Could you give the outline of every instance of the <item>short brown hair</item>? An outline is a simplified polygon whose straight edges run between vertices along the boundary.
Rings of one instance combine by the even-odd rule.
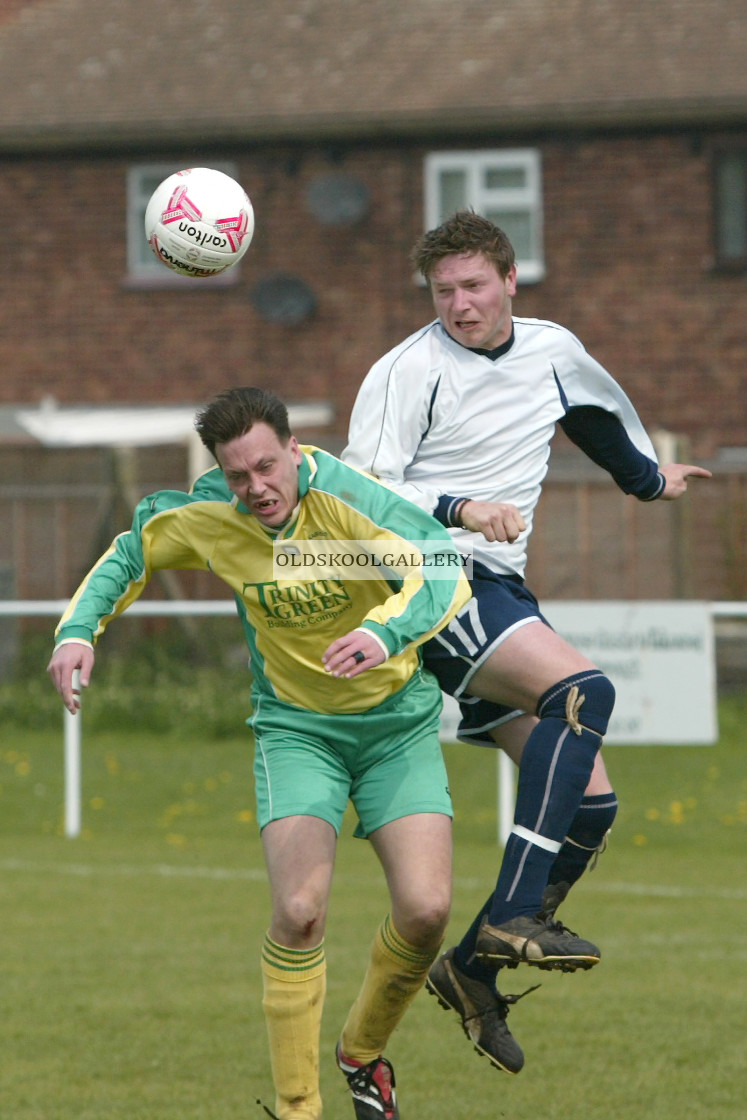
[[[500,276],[505,279],[515,263],[515,251],[506,233],[491,221],[471,210],[460,210],[438,227],[425,233],[414,246],[410,258],[414,267],[429,281],[434,269],[442,259],[448,256],[466,254],[481,254],[495,266]]]
[[[281,443],[286,444],[291,435],[287,409],[284,403],[271,391],[253,387],[239,387],[226,390],[217,396],[196,415],[195,428],[204,446],[215,456],[215,444],[224,444],[245,434],[258,422],[263,422],[273,429]]]

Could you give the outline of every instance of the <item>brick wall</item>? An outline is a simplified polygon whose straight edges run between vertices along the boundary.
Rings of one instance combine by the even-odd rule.
[[[0,160],[0,181],[6,249],[0,281],[0,404],[35,403],[50,393],[62,403],[158,403],[202,400],[229,383],[268,384],[289,400],[331,399],[337,408],[337,422],[328,444],[339,446],[359,381],[375,357],[431,316],[427,293],[413,283],[405,256],[422,225],[422,159],[426,148],[381,145],[326,152],[320,149],[266,148],[245,152],[188,149],[184,164],[233,159],[256,207],[257,231],[236,287],[185,291],[132,289],[125,276],[125,182],[128,162],[164,159],[163,153],[137,152],[129,156]],[[663,427],[689,437],[695,457],[709,456],[722,446],[747,445],[745,415],[747,352],[747,287],[743,276],[719,276],[713,269],[709,155],[684,134],[558,139],[538,141],[543,156],[547,277],[541,284],[521,289],[514,305],[518,314],[555,319],[569,326],[629,391],[647,425]],[[306,209],[306,190],[314,177],[340,168],[359,176],[372,194],[371,214],[363,223],[348,227],[322,226]],[[319,305],[313,320],[291,328],[262,322],[249,299],[258,279],[280,271],[300,276],[315,291]]]

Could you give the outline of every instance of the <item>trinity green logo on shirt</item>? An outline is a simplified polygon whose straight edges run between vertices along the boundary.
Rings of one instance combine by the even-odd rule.
[[[248,588],[255,588],[258,603],[272,626],[292,625],[314,620],[319,621],[336,617],[351,608],[352,602],[345,585],[340,580],[319,579],[309,582],[279,586],[278,581],[255,583],[246,582],[243,586],[244,594]]]

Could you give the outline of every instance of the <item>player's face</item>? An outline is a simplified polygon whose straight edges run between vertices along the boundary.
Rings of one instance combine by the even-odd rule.
[[[295,437],[291,436],[287,443],[282,443],[272,427],[263,422],[257,422],[243,435],[226,443],[216,445],[216,457],[222,469],[229,488],[261,523],[270,528],[277,528],[289,520],[298,502],[298,468],[303,458]]]
[[[516,270],[514,266],[504,279],[495,266],[480,253],[473,254],[457,254],[445,257],[435,267],[430,277],[431,291],[436,311],[448,333],[459,343],[469,348],[493,349],[507,341],[511,333],[512,299],[516,292]]]

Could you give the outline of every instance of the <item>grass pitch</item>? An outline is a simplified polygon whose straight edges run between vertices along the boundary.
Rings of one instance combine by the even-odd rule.
[[[75,841],[62,837],[62,731],[19,731],[0,740],[0,1085],[0,1117],[19,1120],[265,1120],[255,1098],[273,1102],[260,999],[259,949],[268,917],[268,895],[255,823],[249,734],[217,741],[107,732],[84,737],[84,834]],[[747,784],[740,734],[747,718],[747,698],[729,698],[720,704],[721,739],[717,747],[604,748],[622,802],[609,851],[562,908],[563,920],[602,946],[603,962],[591,972],[565,976],[526,968],[503,972],[502,988],[515,993],[540,981],[542,986],[511,1011],[510,1026],[526,1052],[526,1067],[516,1078],[498,1072],[472,1051],[455,1018],[425,994],[420,995],[387,1050],[397,1070],[402,1120],[740,1120],[744,1114],[745,902],[744,854]],[[352,817],[341,840],[327,938],[329,988],[323,1028],[324,1120],[352,1120],[352,1106],[333,1060],[334,1043],[365,966],[368,944],[387,906],[382,877],[369,846],[352,838]],[[449,940],[456,939],[492,886],[497,870],[495,756],[489,751],[454,745],[446,749],[455,806],[455,898]]]

